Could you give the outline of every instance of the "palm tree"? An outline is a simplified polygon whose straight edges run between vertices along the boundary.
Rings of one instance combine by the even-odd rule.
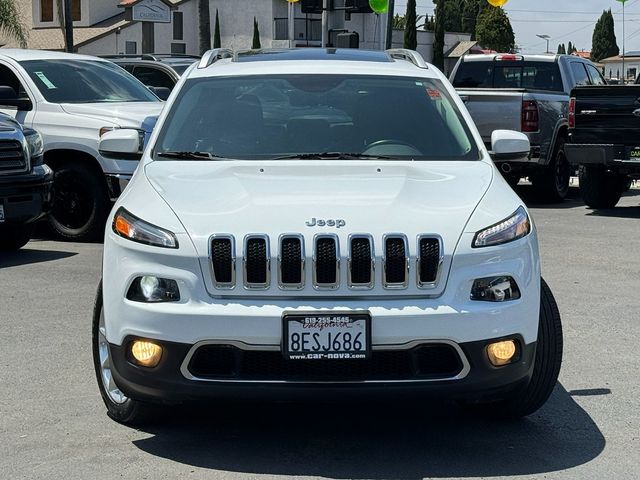
[[[27,44],[27,32],[21,20],[20,15],[14,0],[0,0],[0,31],[4,34],[18,41],[21,47],[26,48]]]

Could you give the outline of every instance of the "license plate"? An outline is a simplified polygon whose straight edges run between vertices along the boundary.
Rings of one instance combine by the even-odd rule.
[[[288,314],[283,316],[283,351],[286,359],[295,360],[365,359],[369,357],[371,340],[371,319],[369,313],[355,314],[332,314]]]
[[[635,148],[630,148],[628,152],[628,159],[622,161],[635,162],[640,162],[640,147],[633,147]]]
[[[5,217],[4,208],[3,204],[0,203],[0,223],[3,223],[5,221]]]

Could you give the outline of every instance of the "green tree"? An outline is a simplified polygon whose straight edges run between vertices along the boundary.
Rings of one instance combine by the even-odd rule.
[[[28,35],[26,30],[21,20],[19,12],[16,6],[15,0],[0,0],[0,30],[4,34],[18,42],[22,48],[26,48]]]
[[[446,32],[462,32],[463,2],[460,0],[445,0],[443,8],[444,18],[444,27]]]
[[[433,55],[433,64],[441,70],[444,70],[444,51],[445,43],[444,45],[445,31],[445,17],[443,14],[444,10],[445,0],[433,0],[436,5],[435,16],[434,34]]]
[[[219,13],[217,8],[216,10],[216,15],[214,33],[214,41],[213,48],[221,48],[221,36],[219,18]]]
[[[488,2],[485,0],[463,0],[462,7],[462,17],[461,21],[462,31],[466,33],[470,33],[472,41],[476,39],[476,26],[478,15],[489,6]]]
[[[417,23],[416,4],[416,0],[408,0],[406,8],[405,21],[404,48],[413,50],[417,50]]]
[[[567,50],[566,53],[569,54],[573,53],[573,48],[574,48],[571,42],[568,42]]]
[[[504,10],[500,7],[484,9],[479,15],[476,27],[476,36],[478,41],[483,47],[500,52],[512,52],[515,47],[515,36],[508,17]]]
[[[211,49],[211,33],[209,0],[198,0],[199,28],[199,45],[201,54]]]
[[[393,29],[396,30],[404,30],[406,25],[406,21],[405,16],[402,16],[396,13],[393,19]]]
[[[253,37],[252,44],[252,49],[260,49],[261,47],[260,35],[258,23],[256,19],[256,17],[254,17]]]
[[[591,60],[596,62],[609,57],[619,55],[620,51],[616,40],[614,20],[611,10],[603,11],[603,12],[595,26],[592,38]]]

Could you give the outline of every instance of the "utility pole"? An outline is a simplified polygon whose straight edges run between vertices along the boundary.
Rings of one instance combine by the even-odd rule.
[[[391,49],[392,47],[393,26],[393,22],[395,15],[395,0],[389,0],[388,6],[387,23],[386,49]]]
[[[70,53],[74,52],[73,26],[72,9],[72,0],[64,0],[64,23],[65,39],[66,51]]]

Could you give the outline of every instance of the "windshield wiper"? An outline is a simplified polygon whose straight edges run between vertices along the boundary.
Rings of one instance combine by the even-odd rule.
[[[221,156],[213,154],[209,152],[187,151],[167,151],[163,152],[159,152],[157,155],[161,157],[188,160],[213,160],[221,158],[226,158]]]
[[[360,153],[338,152],[325,152],[323,153],[306,153],[286,155],[274,158],[274,160],[301,159],[299,160],[314,159],[342,159],[347,160],[370,159],[393,159],[394,157],[382,155],[376,155]]]

